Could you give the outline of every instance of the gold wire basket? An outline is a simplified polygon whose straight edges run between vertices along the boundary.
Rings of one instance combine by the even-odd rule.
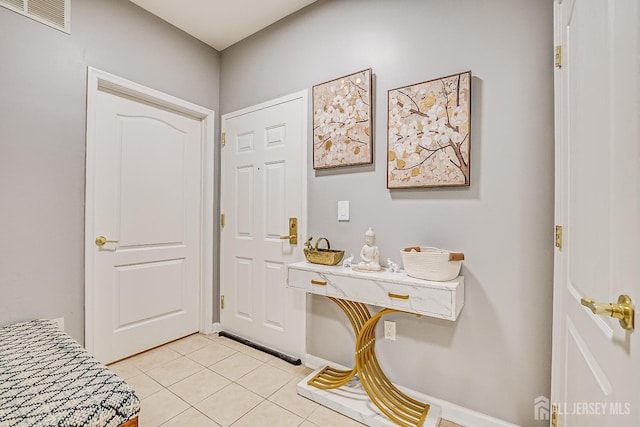
[[[312,263],[326,265],[337,265],[342,259],[344,255],[344,250],[334,250],[330,249],[330,243],[328,239],[324,238],[319,238],[316,242],[315,247],[311,246],[312,236],[305,243],[304,253],[307,260]],[[319,244],[323,239],[326,242],[327,248],[323,249],[318,248]]]

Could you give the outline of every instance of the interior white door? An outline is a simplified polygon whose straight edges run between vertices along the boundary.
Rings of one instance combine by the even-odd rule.
[[[640,300],[640,226],[640,180],[639,119],[638,0],[555,0],[556,44],[562,47],[562,65],[556,71],[556,220],[563,227],[563,241],[555,256],[554,322],[551,401],[558,414],[557,426],[630,427],[640,425],[639,389],[640,385],[640,339],[637,332],[624,330],[615,318],[595,315],[580,302],[583,297],[604,303],[615,303],[622,294],[630,296],[635,304]]]
[[[221,294],[224,299],[224,307],[221,311],[221,325],[224,330],[291,356],[303,357],[305,349],[305,297],[303,293],[286,288],[286,264],[303,259],[302,244],[306,235],[306,130],[307,98],[306,91],[225,115],[222,118],[222,130],[226,135],[226,145],[222,150],[221,209],[226,222],[221,232]],[[280,236],[288,235],[289,218],[298,218],[298,242],[295,246]]]
[[[88,169],[87,190],[93,216],[88,222],[93,225],[88,231],[87,257],[91,267],[92,295],[88,295],[88,328],[92,328],[90,344],[94,355],[105,364],[198,331],[200,322],[201,226],[202,121],[184,114],[106,89],[98,90],[92,107],[94,124]],[[94,241],[102,235],[106,243]]]

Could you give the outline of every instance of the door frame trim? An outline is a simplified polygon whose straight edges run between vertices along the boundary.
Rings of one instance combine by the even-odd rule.
[[[214,207],[215,147],[214,143],[215,135],[215,115],[214,111],[100,70],[92,67],[87,67],[86,143],[85,176],[85,240],[84,244],[85,270],[85,347],[91,354],[94,348],[95,332],[94,294],[95,284],[93,280],[95,267],[92,253],[94,249],[94,209],[95,203],[94,184],[88,185],[95,181],[95,152],[96,102],[99,90],[108,90],[138,101],[152,104],[200,120],[202,124],[201,147],[201,194],[200,253],[199,296],[200,300],[199,331],[205,333],[213,333],[213,291]]]
[[[554,248],[553,310],[552,315],[552,347],[550,400],[557,403],[562,393],[562,382],[561,373],[565,369],[561,368],[560,357],[564,351],[566,339],[564,332],[564,313],[563,309],[564,301],[563,283],[564,267],[563,259],[564,253],[558,248]],[[564,176],[564,171],[566,170],[565,145],[562,139],[565,123],[561,106],[562,94],[565,89],[562,74],[563,70],[554,66],[554,117],[555,121],[554,130],[554,159],[555,163],[554,178],[554,224],[559,225],[566,224],[565,217],[566,208],[563,201],[566,200]],[[553,0],[553,14],[554,26],[553,30],[554,46],[562,45],[561,12],[560,5],[563,0]]]
[[[225,133],[225,121],[229,119],[298,99],[302,100],[301,122],[302,128],[301,142],[302,146],[300,162],[302,171],[301,210],[299,224],[304,224],[299,231],[299,235],[303,236],[307,232],[308,226],[308,175],[309,169],[308,146],[309,135],[308,122],[309,113],[308,94],[308,89],[303,90],[276,98],[238,110],[221,115],[221,132]],[[303,350],[300,356],[302,359],[307,353],[307,318],[309,314],[307,311],[307,297],[302,298],[303,309],[305,313],[303,329],[304,338],[303,343]],[[217,325],[219,331],[225,328],[222,319],[222,315],[218,304],[216,310],[220,321]],[[219,287],[220,296],[224,292],[222,280]],[[221,208],[222,211],[222,200],[220,200]],[[222,246],[222,237],[219,242]],[[222,184],[222,175],[221,177],[221,186]]]

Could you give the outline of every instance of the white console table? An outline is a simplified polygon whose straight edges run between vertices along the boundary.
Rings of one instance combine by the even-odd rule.
[[[389,420],[398,425],[410,427],[417,426],[437,427],[440,417],[440,409],[411,397],[390,382],[379,365],[375,353],[375,328],[381,317],[388,313],[399,312],[440,318],[455,321],[464,305],[464,280],[462,276],[447,282],[435,282],[411,278],[404,273],[376,272],[360,272],[339,266],[329,266],[301,262],[288,265],[287,286],[303,290],[308,293],[326,296],[338,305],[349,319],[356,335],[355,358],[355,369],[338,369],[328,366],[315,372],[298,385],[298,393],[371,426],[389,426]],[[362,389],[377,408],[386,418],[382,417],[365,404],[356,410],[349,407],[349,391],[359,387],[355,380],[356,374]],[[372,316],[366,305],[383,307],[381,311]],[[354,401],[363,400],[356,397]]]

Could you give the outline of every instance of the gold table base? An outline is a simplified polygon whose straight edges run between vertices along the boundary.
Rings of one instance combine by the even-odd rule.
[[[372,317],[366,306],[362,303],[331,297],[328,297],[340,307],[350,321],[356,336],[355,357],[356,367],[351,370],[340,370],[327,366],[307,382],[310,386],[325,390],[338,388],[346,384],[357,374],[365,391],[374,404],[390,419],[399,425],[407,427],[422,426],[429,410],[430,405],[411,398],[402,392],[390,382],[380,367],[375,354],[375,328],[381,317],[387,314],[402,311],[386,308]]]

